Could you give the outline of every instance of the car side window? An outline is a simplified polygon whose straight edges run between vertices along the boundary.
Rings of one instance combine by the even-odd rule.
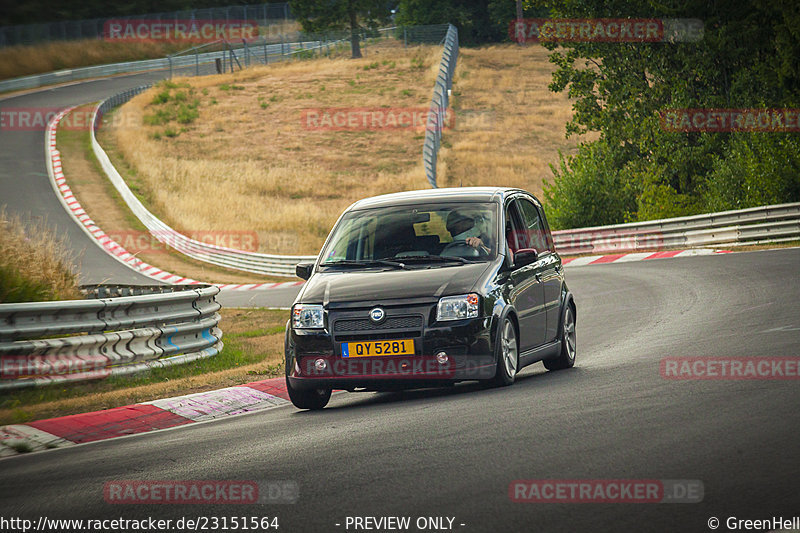
[[[513,255],[517,250],[528,247],[525,240],[525,235],[520,215],[516,206],[516,202],[512,201],[507,206],[505,211],[506,225],[506,241],[513,260]]]
[[[533,203],[524,198],[517,198],[516,202],[522,219],[523,226],[523,230],[528,247],[536,249],[540,253],[551,250],[550,249],[546,235],[547,231],[537,208]]]
[[[541,219],[543,223],[544,234],[546,241],[547,249],[552,252],[555,252],[555,247],[553,238],[552,233],[542,207],[539,207],[538,209]]]

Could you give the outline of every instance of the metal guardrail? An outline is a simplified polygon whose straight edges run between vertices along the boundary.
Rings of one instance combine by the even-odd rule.
[[[560,253],[569,254],[646,250],[664,248],[687,247],[781,239],[800,238],[800,203],[790,203],[714,213],[634,223],[555,231],[553,235],[555,246]]]
[[[82,381],[141,372],[150,368],[180,364],[216,355],[222,348],[222,333],[218,326],[220,304],[214,300],[220,289],[214,286],[88,286],[82,288],[87,300],[0,304],[0,391],[64,382]]]
[[[423,161],[427,178],[432,188],[437,188],[436,174],[438,155],[441,142],[442,131],[446,123],[450,93],[459,50],[457,28],[450,23],[444,42],[444,49],[437,78],[434,87],[433,97],[427,119],[425,140],[423,147]]]

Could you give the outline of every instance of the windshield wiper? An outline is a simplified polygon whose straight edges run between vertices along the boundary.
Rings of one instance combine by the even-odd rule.
[[[356,260],[340,260],[336,261],[328,261],[321,263],[321,266],[349,266],[360,267],[383,266],[387,266],[395,268],[406,269],[406,266],[402,262],[390,260],[370,260],[366,261]]]
[[[463,264],[471,262],[466,259],[461,257],[451,256],[446,256],[430,255],[426,256],[420,255],[416,255],[414,256],[405,256],[401,258],[395,257],[395,259],[406,261],[434,262],[458,262]]]

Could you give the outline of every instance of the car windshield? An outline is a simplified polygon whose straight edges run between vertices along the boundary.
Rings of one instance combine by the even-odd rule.
[[[345,214],[337,225],[322,254],[323,266],[380,266],[391,260],[404,266],[418,264],[445,266],[457,265],[474,261],[486,261],[496,258],[498,238],[497,207],[495,203],[456,202],[408,206],[396,206],[352,211]]]

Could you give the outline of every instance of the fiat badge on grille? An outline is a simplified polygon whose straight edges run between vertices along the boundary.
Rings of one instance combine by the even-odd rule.
[[[378,323],[384,320],[385,316],[385,312],[381,307],[377,307],[372,309],[369,313],[369,317],[373,322]]]

